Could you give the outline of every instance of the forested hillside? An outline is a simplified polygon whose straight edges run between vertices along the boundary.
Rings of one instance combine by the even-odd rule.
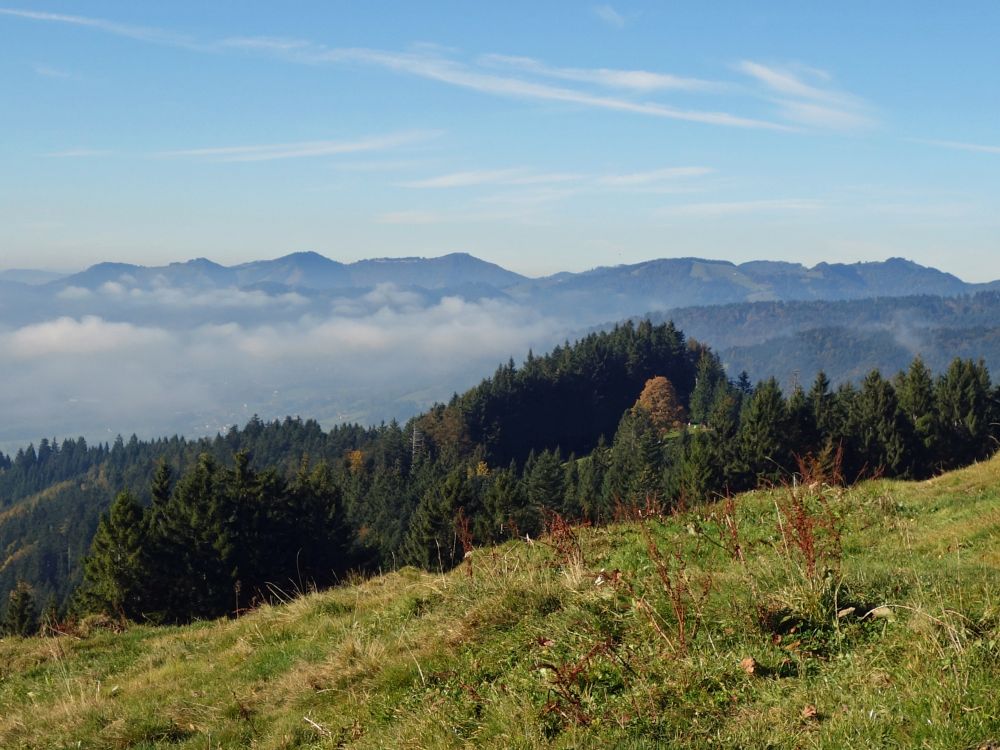
[[[112,446],[50,441],[16,454],[0,476],[0,543],[5,555],[0,579],[8,591],[24,579],[38,602],[64,606],[83,577],[84,586],[74,605],[139,619],[174,621],[226,614],[274,595],[274,587],[325,585],[354,568],[394,568],[407,562],[430,570],[455,565],[469,547],[542,532],[555,516],[575,522],[604,523],[636,507],[663,509],[690,506],[720,495],[815,472],[846,482],[872,475],[921,478],[989,456],[997,445],[998,394],[983,363],[957,359],[937,378],[919,359],[891,379],[872,371],[860,385],[832,389],[825,375],[786,396],[773,378],[753,386],[745,376],[731,381],[715,354],[668,325],[643,322],[592,335],[516,366],[511,361],[475,388],[402,425],[348,426],[325,432],[315,423],[289,420],[265,424],[257,420],[213,440],[116,441]],[[97,532],[84,577],[81,559]]]
[[[808,383],[822,370],[834,384],[859,381],[874,368],[890,374],[906,368],[917,355],[936,373],[944,372],[955,357],[982,359],[994,373],[1000,365],[1000,293],[982,292],[973,295],[884,297],[846,301],[775,301],[681,308],[651,315],[653,321],[671,320],[693,338],[710,342],[731,374],[745,370],[756,379],[775,376],[784,387],[793,387],[795,382]]]

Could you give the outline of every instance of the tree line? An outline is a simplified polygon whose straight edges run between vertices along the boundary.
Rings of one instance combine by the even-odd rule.
[[[997,446],[998,394],[983,363],[958,359],[936,378],[920,359],[891,379],[873,371],[858,385],[832,386],[822,372],[810,386],[784,394],[774,379],[752,385],[745,374],[730,380],[717,355],[670,326],[644,322],[592,335],[516,366],[510,362],[475,388],[401,425],[392,423],[375,428],[343,427],[326,433],[314,423],[291,420],[265,424],[257,420],[212,441],[173,444],[174,454],[157,456],[152,443],[123,443],[143,460],[120,462],[117,472],[140,480],[118,488],[113,505],[96,526],[74,605],[80,611],[99,610],[131,619],[171,622],[230,614],[281,591],[331,584],[350,569],[375,570],[411,564],[434,570],[458,564],[467,547],[541,532],[553,512],[571,520],[603,524],[633,505],[653,502],[665,509],[790,478],[804,457],[839,468],[847,481],[874,475],[921,478],[990,456]],[[110,472],[112,446],[101,470]]]

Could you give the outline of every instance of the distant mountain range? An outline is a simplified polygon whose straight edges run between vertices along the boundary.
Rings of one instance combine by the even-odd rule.
[[[786,262],[756,261],[739,264],[724,261],[689,258],[658,259],[636,264],[602,267],[579,273],[564,272],[541,278],[529,278],[462,252],[434,258],[384,258],[342,263],[313,252],[299,252],[272,260],[256,261],[228,267],[203,258],[156,267],[104,262],[77,274],[56,278],[46,272],[18,271],[0,272],[3,291],[7,294],[61,292],[64,299],[79,290],[99,291],[106,284],[121,284],[130,288],[232,289],[299,292],[314,297],[332,293],[349,296],[387,283],[406,290],[433,292],[435,297],[450,294],[476,299],[496,297],[514,300],[546,314],[570,318],[587,325],[608,319],[682,307],[768,301],[841,300],[915,295],[955,296],[1000,288],[1000,281],[982,284],[969,283],[947,273],[897,257],[881,262],[846,264],[821,263],[813,267]]]
[[[299,252],[271,260],[256,261],[228,267],[203,258],[156,267],[117,263],[100,263],[84,271],[53,281],[54,286],[95,289],[104,283],[126,281],[129,285],[148,286],[160,285],[201,288],[222,287],[253,288],[261,286],[313,290],[339,290],[374,287],[380,284],[437,289],[475,284],[481,284],[501,289],[526,281],[524,277],[464,253],[456,253],[434,258],[391,258],[363,260],[347,264],[333,260],[314,252]]]
[[[739,264],[691,258],[671,258],[532,279],[461,252],[436,258],[373,259],[344,264],[309,251],[227,267],[203,258],[154,267],[106,262],[69,275],[21,270],[0,272],[0,450],[13,450],[40,435],[80,435],[107,440],[117,433],[206,435],[246,421],[255,412],[268,419],[294,414],[318,419],[324,424],[404,419],[470,385],[510,357],[520,362],[529,350],[542,351],[589,330],[646,315],[674,319],[681,330],[718,350],[732,376],[746,368],[754,380],[776,375],[786,384],[824,369],[834,381],[853,379],[876,366],[892,373],[919,351],[935,369],[954,356],[984,357],[994,370],[1000,363],[1000,282],[971,285],[952,275],[899,258],[870,263],[804,265],[764,261]]]
[[[565,273],[528,282],[519,289],[554,300],[566,307],[595,304],[618,313],[629,307],[640,307],[647,311],[698,305],[715,305],[745,302],[816,300],[842,300],[922,294],[952,296],[1000,288],[1000,282],[970,284],[950,274],[900,258],[879,262],[844,264],[821,263],[811,268],[798,264],[782,262],[756,261],[741,264],[692,258],[654,260],[638,264],[599,268],[581,273]]]

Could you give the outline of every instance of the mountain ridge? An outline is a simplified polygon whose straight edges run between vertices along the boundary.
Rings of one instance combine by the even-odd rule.
[[[261,288],[331,292],[374,288],[384,284],[431,291],[476,288],[478,296],[510,297],[550,314],[593,312],[592,320],[681,307],[752,302],[811,300],[844,300],[924,294],[951,296],[1000,289],[1000,280],[982,283],[965,281],[950,273],[897,256],[881,261],[846,263],[821,262],[812,266],[786,261],[756,260],[740,262],[692,257],[656,258],[636,263],[602,266],[578,272],[562,271],[542,277],[528,277],[464,252],[428,257],[371,258],[345,263],[312,251],[301,251],[274,258],[225,266],[203,257],[154,267],[104,261],[77,273],[33,287],[37,290],[97,289],[110,282],[145,287],[170,286],[190,288]]]

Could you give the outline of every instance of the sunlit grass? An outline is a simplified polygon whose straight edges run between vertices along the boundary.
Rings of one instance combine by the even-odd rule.
[[[465,566],[443,576],[405,569],[358,584],[308,595],[231,620],[167,628],[135,625],[120,634],[96,628],[79,636],[0,640],[0,748],[210,748],[660,747],[819,748],[874,747],[981,748],[1000,741],[1000,609],[997,541],[1000,536],[1000,460],[920,483],[872,482],[830,497],[842,524],[841,557],[809,582],[782,540],[777,521],[783,491],[751,493],[734,504],[745,563],[727,551],[720,529],[722,504],[647,524],[649,540],[636,523],[577,530],[583,560],[569,558],[549,544],[517,542],[472,552],[471,578]],[[694,634],[682,649],[666,582],[683,576],[694,587],[711,584],[708,598],[686,602]],[[667,570],[658,573],[649,543],[654,543]]]

